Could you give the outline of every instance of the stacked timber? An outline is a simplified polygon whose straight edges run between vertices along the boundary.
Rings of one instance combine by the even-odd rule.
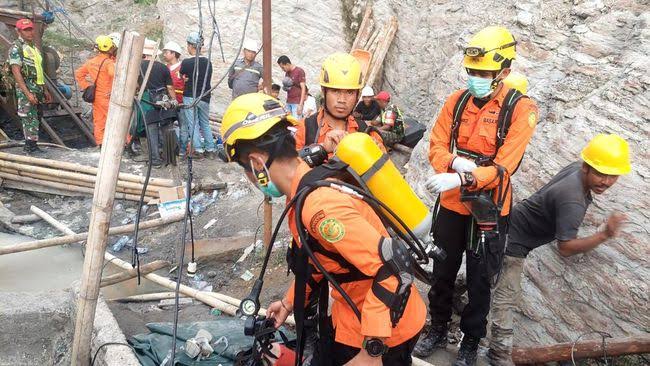
[[[391,17],[389,21],[384,24],[378,22],[373,19],[371,5],[367,5],[363,18],[352,46],[352,51],[357,50],[363,50],[369,52],[371,56],[368,69],[364,76],[364,85],[377,86],[383,67],[383,63],[387,53],[394,39],[398,26],[396,17]]]
[[[0,179],[3,187],[24,190],[42,192],[70,196],[93,196],[96,180],[97,168],[79,164],[0,152]],[[116,191],[116,198],[138,201],[145,181],[145,177],[138,175],[126,173],[119,173]],[[160,198],[160,189],[174,187],[173,181],[168,179],[150,178],[145,195],[145,201]]]

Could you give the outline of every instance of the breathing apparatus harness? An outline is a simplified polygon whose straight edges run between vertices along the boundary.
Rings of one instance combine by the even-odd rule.
[[[303,355],[305,339],[304,335],[306,291],[307,284],[312,290],[312,294],[318,294],[319,310],[318,314],[319,330],[322,340],[332,339],[324,335],[331,329],[327,315],[329,292],[329,283],[338,292],[360,321],[361,313],[351,298],[342,288],[340,284],[373,279],[372,291],[390,310],[392,327],[396,326],[402,316],[409,298],[414,276],[428,284],[432,282],[431,275],[421,266],[428,265],[430,255],[444,260],[445,253],[435,246],[433,255],[425,249],[422,242],[394,212],[371,194],[365,183],[379,168],[372,169],[360,176],[344,163],[334,158],[328,162],[312,169],[301,180],[296,194],[287,204],[279,219],[272,235],[260,273],[248,297],[241,301],[240,311],[251,319],[248,323],[252,324],[259,319],[258,313],[260,308],[259,298],[263,285],[263,279],[273,246],[282,223],[290,210],[295,208],[295,222],[301,246],[293,242],[287,253],[288,268],[295,276],[294,311],[296,322],[296,365],[300,364]],[[317,188],[328,187],[350,195],[367,203],[380,218],[390,233],[391,238],[384,238],[378,243],[380,255],[384,263],[374,278],[364,274],[351,264],[339,253],[328,251],[315,238],[310,235],[302,221],[302,212],[307,196]],[[315,256],[316,252],[338,263],[342,269],[347,269],[346,273],[329,273]],[[393,275],[398,281],[397,291],[392,292],[384,288],[380,282]],[[321,352],[327,352],[325,341],[320,341]],[[380,167],[387,161],[388,156],[376,163]],[[313,275],[323,275],[318,281]],[[391,219],[395,220],[401,227],[396,226]],[[345,180],[330,180],[331,177]],[[400,228],[405,228],[406,233],[401,232]],[[350,180],[356,184],[346,183]]]
[[[491,155],[486,155],[469,150],[458,148],[457,143],[462,114],[471,96],[470,92],[466,90],[461,94],[453,109],[453,123],[451,127],[449,151],[454,154],[468,158],[475,162],[477,166],[494,166],[498,172],[494,180],[498,180],[497,189],[472,191],[465,187],[461,187],[461,201],[472,214],[472,220],[468,242],[468,250],[476,256],[483,256],[487,258],[488,251],[485,243],[490,239],[497,238],[499,234],[498,220],[506,198],[511,186],[510,179],[504,188],[505,176],[507,172],[505,168],[494,161],[499,149],[503,146],[512,122],[512,115],[519,100],[528,97],[515,89],[510,89],[505,96],[503,105],[498,116],[497,122],[496,145],[495,153]],[[502,257],[497,265],[496,275],[501,266]],[[476,227],[479,231],[476,241],[474,231]],[[521,162],[510,175],[515,174]],[[440,198],[436,203],[436,215]]]

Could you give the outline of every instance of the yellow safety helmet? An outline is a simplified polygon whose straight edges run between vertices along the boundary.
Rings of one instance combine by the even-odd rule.
[[[503,64],[506,60],[512,60],[516,58],[516,42],[513,36],[506,28],[498,26],[489,26],[480,31],[472,37],[467,47],[464,48],[464,53],[463,66],[469,69],[491,71],[498,71],[505,67]]]
[[[234,146],[238,140],[255,140],[263,135],[279,122],[285,120],[293,125],[297,125],[297,120],[286,111],[278,100],[268,95],[261,93],[249,93],[238,97],[232,101],[226,110],[223,116],[220,131],[225,147],[227,157],[230,162],[237,155]]]
[[[528,80],[524,74],[517,72],[511,72],[502,82],[509,88],[517,90],[523,94],[527,93],[528,84]]]
[[[613,175],[622,175],[631,172],[631,167],[628,143],[621,137],[615,134],[599,134],[593,138],[581,152],[582,159],[590,166],[602,174]]]
[[[101,35],[96,38],[95,43],[99,51],[106,52],[110,50],[114,45],[113,41],[109,36],[103,35]]]
[[[322,65],[319,82],[322,87],[335,89],[358,90],[363,88],[363,77],[360,62],[353,56],[346,53],[334,53],[327,57],[324,61]]]

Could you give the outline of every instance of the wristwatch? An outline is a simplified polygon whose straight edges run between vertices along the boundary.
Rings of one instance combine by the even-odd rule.
[[[388,348],[383,341],[377,338],[371,338],[363,340],[362,346],[367,352],[371,357],[380,357],[387,353]]]
[[[464,187],[470,187],[474,185],[475,181],[475,179],[472,173],[470,172],[464,172],[463,174],[464,180],[465,182],[461,185]]]

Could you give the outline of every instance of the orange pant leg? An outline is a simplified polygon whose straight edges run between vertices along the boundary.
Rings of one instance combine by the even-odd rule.
[[[103,140],[107,116],[109,100],[100,99],[96,99],[93,105],[93,131],[95,139],[97,145],[101,145]]]

